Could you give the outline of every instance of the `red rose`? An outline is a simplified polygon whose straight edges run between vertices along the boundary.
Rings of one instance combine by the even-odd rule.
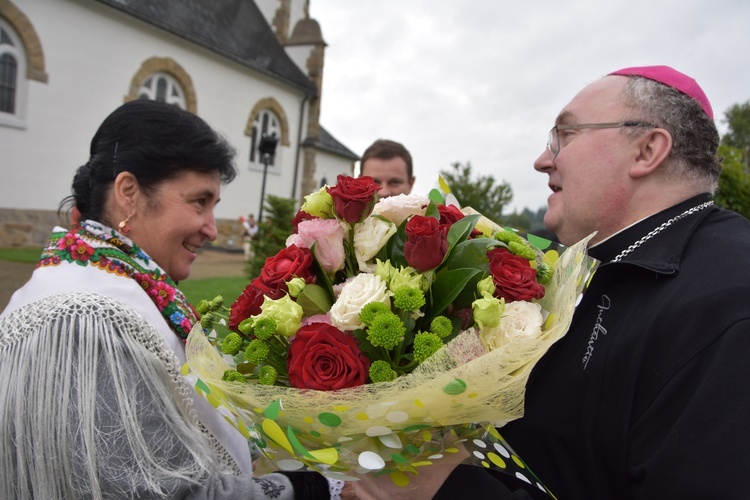
[[[327,192],[331,195],[334,205],[335,211],[339,218],[351,224],[358,222],[370,215],[375,202],[377,193],[380,187],[372,177],[366,176],[355,178],[339,175],[335,186],[327,188]]]
[[[447,239],[447,226],[440,227],[437,218],[415,215],[406,223],[405,230],[407,238],[404,248],[404,257],[410,266],[421,272],[436,268],[442,261],[447,251],[448,246]]]
[[[452,205],[448,205],[438,204],[437,207],[439,212],[440,218],[439,225],[451,225],[461,219],[465,217],[465,216],[456,206]]]
[[[344,333],[334,326],[324,323],[311,323],[299,329],[291,342],[287,367],[291,387],[321,390],[335,390],[363,385],[367,380],[370,363],[369,359],[362,354],[354,338]]]
[[[449,227],[466,216],[462,213],[460,209],[453,205],[446,205],[438,204],[437,206],[440,216],[440,220],[439,222],[440,226],[445,226]],[[473,228],[469,238],[473,238],[482,235],[482,232],[475,228]]]
[[[503,298],[507,301],[528,301],[532,299],[541,299],[545,293],[545,289],[536,279],[536,270],[531,267],[529,261],[524,258],[514,255],[505,248],[495,248],[486,253],[489,260],[489,270],[496,288],[495,295]]]
[[[279,299],[288,289],[286,283],[295,277],[299,277],[312,284],[316,279],[312,269],[313,255],[310,249],[297,247],[293,244],[279,251],[275,256],[267,258],[261,270],[260,276],[253,281],[256,287],[272,299]]]
[[[228,323],[228,327],[233,331],[238,331],[238,325],[250,316],[261,314],[260,306],[262,305],[264,298],[263,292],[254,286],[256,280],[253,280],[243,291],[230,308],[230,313]]]

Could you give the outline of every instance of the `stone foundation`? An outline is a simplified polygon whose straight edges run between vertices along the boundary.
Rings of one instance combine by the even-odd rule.
[[[46,243],[52,228],[56,226],[67,226],[67,217],[64,213],[59,216],[56,211],[0,208],[0,247],[43,247]],[[216,241],[209,243],[211,247],[220,250],[242,252],[243,235],[244,231],[242,225],[238,220],[222,219],[217,219],[218,236]]]

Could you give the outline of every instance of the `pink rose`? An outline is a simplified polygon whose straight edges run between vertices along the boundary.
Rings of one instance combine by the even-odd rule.
[[[286,242],[287,246],[294,245],[301,248],[314,248],[315,257],[320,265],[327,273],[332,274],[344,268],[345,257],[344,242],[344,231],[340,222],[335,219],[313,219],[300,222],[298,226],[298,233],[290,236]]]

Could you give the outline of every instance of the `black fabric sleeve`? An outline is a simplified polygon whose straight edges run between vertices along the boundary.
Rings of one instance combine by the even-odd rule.
[[[446,480],[438,493],[434,496],[434,500],[453,500],[457,498],[472,498],[472,500],[531,500],[537,497],[522,489],[512,491],[501,481],[500,477],[513,478],[499,474],[495,475],[482,467],[462,464],[457,467]]]
[[[316,472],[306,471],[278,471],[275,473],[285,475],[292,484],[296,500],[318,500],[330,498],[329,484],[325,477]]]

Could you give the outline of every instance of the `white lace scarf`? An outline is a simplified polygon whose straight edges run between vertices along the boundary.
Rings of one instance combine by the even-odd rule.
[[[236,466],[226,451],[199,423],[190,397],[191,391],[180,374],[177,360],[160,335],[143,317],[121,303],[101,295],[89,293],[66,293],[48,297],[26,305],[0,318],[0,486],[0,498],[30,499],[35,498],[106,498],[115,491],[126,497],[133,496],[133,489],[148,498],[169,497],[169,485],[187,480],[197,482],[211,474],[236,470]],[[136,410],[131,403],[135,400],[147,402]]]

